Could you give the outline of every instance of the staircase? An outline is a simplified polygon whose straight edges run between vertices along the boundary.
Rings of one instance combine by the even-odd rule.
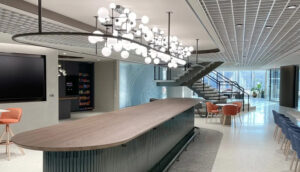
[[[234,99],[241,99],[243,106],[242,110],[244,111],[246,105],[249,112],[250,107],[249,103],[249,94],[246,93],[243,87],[242,87],[236,82],[231,80],[214,70],[218,67],[224,63],[222,62],[204,62],[200,63],[189,65],[189,67],[185,70],[181,69],[179,73],[174,69],[167,69],[167,80],[162,80],[160,76],[161,76],[161,71],[160,66],[158,66],[159,70],[154,67],[154,79],[156,80],[157,86],[186,86],[198,94],[198,96],[203,98],[208,101],[215,103],[215,104],[220,103],[227,103],[228,95],[237,95]],[[225,88],[231,88],[231,91],[222,92],[221,89],[222,87],[223,89],[225,84]],[[207,84],[207,81],[213,82],[216,86],[216,88],[212,87],[211,85]],[[245,96],[248,96],[248,104],[245,103]],[[172,72],[176,74],[172,77]]]
[[[157,84],[157,86],[190,86],[194,84],[197,81],[209,73],[213,70],[220,66],[224,62],[202,62],[204,63],[195,64],[193,65],[185,71],[178,76],[178,75],[172,78],[170,76],[168,80],[159,80],[155,79]],[[169,75],[171,72],[172,71],[169,71]]]
[[[225,96],[216,89],[202,82],[204,81],[201,80],[199,80],[196,82],[191,86],[189,86],[190,89],[197,93],[199,97],[203,97],[204,99],[214,103],[227,103],[227,98],[229,97]]]

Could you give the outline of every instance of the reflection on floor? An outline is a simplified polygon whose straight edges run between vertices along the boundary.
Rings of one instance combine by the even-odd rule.
[[[242,115],[243,124],[240,124],[237,119],[237,128],[220,125],[218,118],[210,119],[206,122],[203,118],[196,117],[195,121],[195,125],[199,127],[215,130],[223,133],[223,137],[214,162],[213,161],[212,172],[272,172],[289,171],[290,160],[286,161],[280,149],[280,145],[274,142],[273,137],[274,126],[272,114],[272,109],[278,109],[278,104],[275,102],[271,102],[261,101],[254,112],[246,113]],[[25,150],[26,155],[22,157],[18,150],[14,146],[11,150],[13,154],[10,161],[5,160],[5,151],[4,146],[0,146],[0,172],[18,172],[23,171],[38,172],[42,172],[42,152],[37,151]],[[199,154],[195,154],[195,157],[189,157],[192,159],[198,158]],[[197,166],[197,167],[201,172],[201,168]],[[185,171],[189,168],[183,168]],[[185,164],[190,166],[192,164]]]
[[[237,128],[219,125],[219,119],[209,119],[207,124],[204,119],[197,118],[196,122],[196,126],[200,126],[204,128],[214,129],[223,133],[223,138],[213,167],[212,172],[272,172],[289,171],[290,160],[286,162],[283,154],[280,150],[280,146],[273,139],[274,126],[272,114],[272,109],[278,108],[278,103],[265,101],[260,103],[257,107],[255,111],[248,113],[244,113],[242,116],[242,124],[237,122]]]
[[[214,130],[202,128],[200,128],[200,133],[202,134],[198,134],[188,147],[180,156],[178,160],[173,164],[169,170],[169,172],[181,172],[185,171],[194,172],[211,172],[212,168],[213,168],[214,162],[222,140],[223,135],[221,132]]]

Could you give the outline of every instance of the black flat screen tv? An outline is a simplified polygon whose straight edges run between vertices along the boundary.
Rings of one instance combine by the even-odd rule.
[[[45,56],[41,55],[18,54],[0,53],[0,102],[11,102],[34,101],[46,101],[46,65]]]

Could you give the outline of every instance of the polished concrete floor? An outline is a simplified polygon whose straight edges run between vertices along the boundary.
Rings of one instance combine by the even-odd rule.
[[[237,119],[237,124],[236,128],[232,126],[226,126],[220,125],[218,118],[209,119],[206,123],[206,120],[202,118],[196,117],[195,121],[195,125],[204,128],[215,130],[224,133],[215,159],[213,163],[212,172],[285,172],[289,171],[290,159],[286,162],[278,144],[274,142],[273,137],[274,126],[272,114],[271,113],[272,109],[279,109],[277,103],[271,102],[262,102],[256,109],[256,110],[242,115],[242,125]],[[11,161],[6,161],[4,152],[5,152],[4,146],[0,146],[0,172],[18,172],[22,171],[37,172],[42,172],[42,153],[38,151],[25,150],[26,155],[22,157],[17,147],[12,147],[11,151],[13,152]],[[201,172],[200,167],[198,172]]]

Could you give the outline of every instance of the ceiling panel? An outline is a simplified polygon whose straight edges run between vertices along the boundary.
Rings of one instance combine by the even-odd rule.
[[[263,66],[283,57],[288,52],[292,50],[299,51],[299,49],[294,50],[299,45],[300,29],[300,0],[200,0],[201,3],[221,40],[224,45],[225,51],[224,53],[218,53],[216,59],[219,57],[219,59],[223,58],[227,63],[234,63],[239,66],[252,67],[256,67]],[[287,7],[296,5],[296,8],[291,9]]]

